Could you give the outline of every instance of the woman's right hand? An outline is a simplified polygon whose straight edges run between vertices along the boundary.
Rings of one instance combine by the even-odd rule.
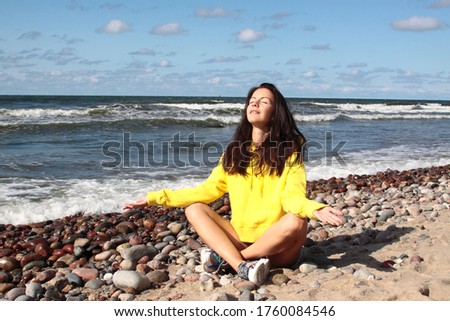
[[[141,198],[137,199],[133,202],[125,203],[123,208],[124,210],[137,209],[142,208],[148,205],[147,198]]]

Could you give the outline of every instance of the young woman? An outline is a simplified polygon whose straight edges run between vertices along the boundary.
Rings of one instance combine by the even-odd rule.
[[[211,248],[201,253],[203,268],[210,272],[218,269],[224,264],[231,266],[240,277],[261,285],[267,277],[271,266],[282,267],[292,267],[298,264],[301,252],[307,233],[307,219],[317,219],[327,224],[342,225],[342,212],[306,198],[306,176],[303,161],[303,147],[305,140],[296,125],[285,98],[274,85],[265,83],[249,90],[241,120],[231,142],[227,147],[219,163],[204,183],[192,188],[187,188],[173,191],[166,189],[156,192],[149,192],[146,197],[124,205],[124,209],[134,209],[152,205],[161,205],[165,207],[185,207],[185,215],[200,237]],[[226,220],[207,205],[221,196],[228,191],[232,213],[231,221]]]

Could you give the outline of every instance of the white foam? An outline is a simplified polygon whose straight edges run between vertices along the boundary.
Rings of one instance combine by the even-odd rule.
[[[122,211],[123,204],[140,197],[145,197],[148,191],[157,190],[164,188],[176,189],[193,186],[203,181],[202,179],[182,179],[178,181],[160,180],[138,180],[128,179],[122,180],[118,179],[102,180],[59,180],[55,181],[51,180],[21,179],[16,178],[13,182],[8,184],[4,183],[0,185],[0,192],[3,196],[0,200],[0,224],[24,224],[55,219],[74,214],[78,212],[95,213]]]
[[[224,110],[240,110],[244,107],[244,103],[217,103],[213,104],[203,103],[157,103],[156,106],[168,107],[173,108],[177,108],[185,110],[187,109],[190,110],[219,110],[217,109]]]
[[[346,177],[351,174],[375,174],[380,171],[385,171],[389,169],[397,170],[401,171],[410,169],[445,165],[450,164],[450,144],[445,144],[435,148],[431,154],[426,148],[411,148],[404,145],[376,150],[368,150],[350,153],[341,153],[341,157],[344,163],[338,162],[336,158],[332,159],[321,158],[306,165],[307,171],[307,176],[309,180],[315,180],[323,178],[338,177]],[[408,155],[407,159],[404,155]]]

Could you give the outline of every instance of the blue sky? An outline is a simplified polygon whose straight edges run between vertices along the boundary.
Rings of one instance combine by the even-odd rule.
[[[274,82],[286,96],[322,98],[450,99],[450,0],[304,0],[290,1],[234,0],[222,1],[186,0],[170,1],[70,0],[66,1],[2,0],[0,16],[0,94],[123,95],[244,96],[249,88],[261,82]]]

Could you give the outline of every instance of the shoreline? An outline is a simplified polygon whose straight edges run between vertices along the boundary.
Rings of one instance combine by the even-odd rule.
[[[240,280],[235,274],[206,274],[199,271],[199,249],[204,245],[183,217],[183,209],[175,208],[165,209],[155,206],[125,213],[107,213],[97,214],[79,213],[59,219],[22,225],[0,224],[0,300],[69,300],[73,301],[136,300],[287,300],[450,300],[450,258],[445,255],[450,249],[450,237],[446,235],[450,229],[450,165],[400,171],[389,170],[371,175],[350,175],[344,178],[333,178],[308,181],[307,188],[309,198],[340,208],[345,213],[346,223],[340,227],[325,226],[316,221],[310,221],[307,241],[304,248],[304,262],[299,269],[273,269],[267,281],[258,288],[250,282]],[[209,205],[225,216],[230,216],[229,200],[226,195]]]

